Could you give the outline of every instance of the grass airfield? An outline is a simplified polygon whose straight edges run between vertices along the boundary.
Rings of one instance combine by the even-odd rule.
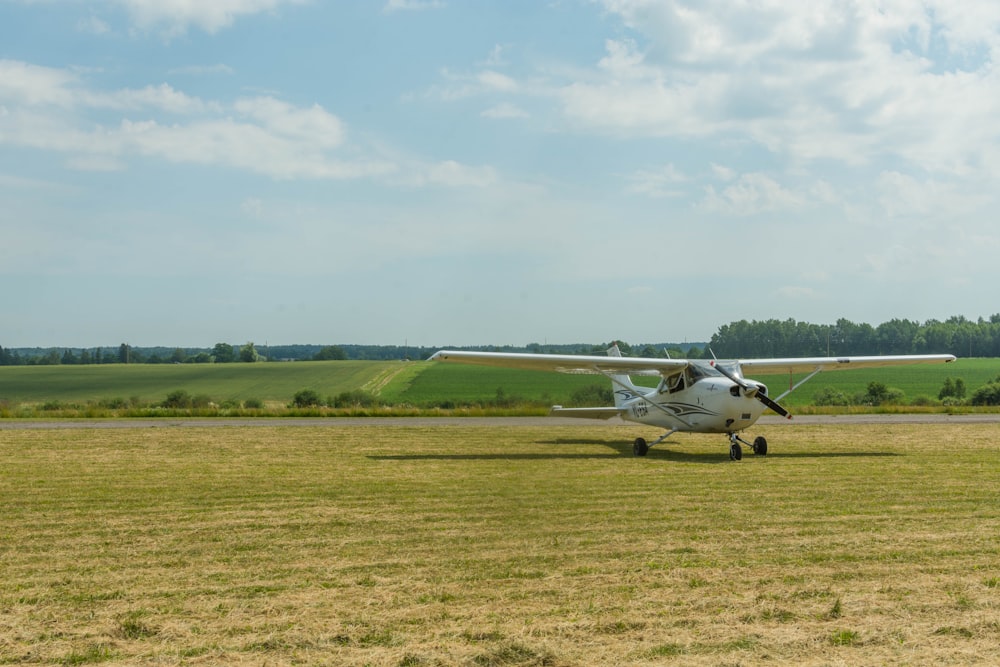
[[[0,664],[327,664],[331,665],[860,664],[995,664],[1000,637],[1000,424],[806,424],[755,428],[770,440],[771,455],[730,463],[724,436],[676,435],[641,460],[631,456],[631,439],[657,433],[631,424],[544,425],[514,420],[440,424],[400,423],[116,428],[13,428],[0,431]]]

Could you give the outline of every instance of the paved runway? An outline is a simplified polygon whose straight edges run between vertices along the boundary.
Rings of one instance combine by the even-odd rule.
[[[154,428],[255,427],[269,426],[280,427],[364,426],[485,426],[500,427],[572,425],[584,427],[598,427],[602,425],[621,425],[625,423],[617,417],[606,421],[577,419],[560,417],[375,417],[371,418],[329,417],[325,418],[226,418],[98,419],[32,420],[6,419],[0,420],[0,430]],[[955,414],[933,413],[915,414],[855,414],[833,415],[801,415],[789,420],[776,416],[764,416],[756,424],[769,426],[789,426],[814,424],[939,424],[1000,423],[1000,413]]]

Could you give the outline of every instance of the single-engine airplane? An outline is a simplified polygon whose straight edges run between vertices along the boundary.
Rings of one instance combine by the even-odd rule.
[[[507,353],[441,350],[432,356],[430,360],[512,368],[603,375],[612,382],[615,403],[614,407],[576,408],[553,407],[550,414],[557,416],[603,419],[619,416],[625,420],[670,429],[651,443],[640,437],[633,442],[633,455],[645,457],[650,447],[662,442],[675,432],[728,434],[731,460],[742,460],[742,444],[749,446],[756,455],[766,456],[769,444],[762,435],[749,442],[739,434],[754,424],[767,408],[791,420],[791,414],[777,402],[823,370],[853,369],[931,363],[950,363],[957,359],[952,355],[913,355],[717,360],[701,360],[624,357],[615,343],[607,352],[607,356]],[[764,383],[745,378],[744,369],[759,374],[789,374],[808,374],[775,399],[771,399]],[[633,385],[630,375],[659,375],[661,379],[655,388]]]

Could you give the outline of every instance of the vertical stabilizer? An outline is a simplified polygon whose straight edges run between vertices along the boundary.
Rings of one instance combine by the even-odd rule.
[[[614,397],[615,407],[620,408],[627,401],[641,393],[638,391],[628,375],[609,375],[613,385],[612,390]],[[608,357],[623,357],[616,342],[607,351]]]

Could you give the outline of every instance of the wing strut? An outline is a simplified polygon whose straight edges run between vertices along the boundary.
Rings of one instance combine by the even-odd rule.
[[[819,373],[824,369],[821,368],[817,368],[800,381],[790,386],[788,390],[784,392],[774,400],[779,401]]]

